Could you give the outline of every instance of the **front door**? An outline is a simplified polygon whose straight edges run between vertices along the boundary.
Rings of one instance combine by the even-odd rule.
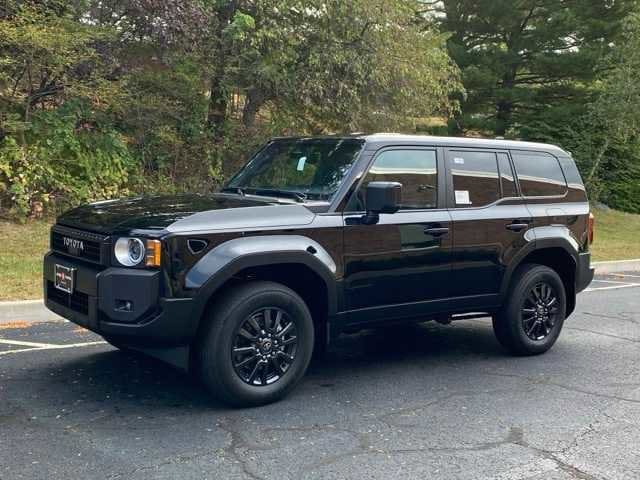
[[[433,303],[450,295],[451,254],[452,238],[450,213],[445,208],[443,161],[435,148],[402,147],[384,149],[377,153],[371,166],[347,206],[344,216],[344,232],[345,304],[350,313],[348,323],[358,323],[428,314]],[[366,185],[373,181],[393,181],[403,184],[401,209],[395,214],[381,214],[378,224],[366,225],[361,222],[366,209],[364,202]]]

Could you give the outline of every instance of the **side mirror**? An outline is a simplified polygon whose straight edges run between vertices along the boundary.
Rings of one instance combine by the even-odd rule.
[[[363,220],[363,224],[376,224],[379,220],[379,214],[383,213],[388,214],[396,213],[400,207],[402,196],[402,184],[397,182],[370,182],[367,186],[365,194],[366,210],[366,214]]]

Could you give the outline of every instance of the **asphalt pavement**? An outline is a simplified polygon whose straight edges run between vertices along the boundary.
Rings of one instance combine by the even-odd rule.
[[[495,341],[489,320],[462,321],[446,326],[430,323],[363,332],[343,337],[327,357],[314,363],[300,386],[288,398],[276,404],[254,409],[230,409],[211,400],[201,387],[185,375],[149,358],[116,350],[94,335],[67,322],[34,323],[19,321],[0,324],[0,479],[246,479],[375,479],[636,480],[640,478],[640,273],[601,276],[578,299],[578,305],[554,348],[543,356],[524,358],[508,357]]]

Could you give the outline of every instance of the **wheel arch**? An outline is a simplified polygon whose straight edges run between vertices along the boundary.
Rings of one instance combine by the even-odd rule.
[[[567,317],[574,311],[576,302],[576,274],[578,262],[578,252],[570,242],[563,238],[537,240],[530,245],[512,264],[505,275],[501,291],[501,298],[504,300],[508,292],[514,272],[522,265],[533,263],[547,266],[558,273],[564,285],[567,299]]]
[[[208,308],[226,289],[243,282],[255,280],[270,280],[284,285],[296,292],[304,300],[311,312],[316,328],[326,335],[328,321],[337,311],[336,264],[326,250],[314,240],[301,236],[276,236],[240,238],[226,242],[215,248],[202,258],[188,273],[185,279],[185,285],[189,288],[197,289],[194,314],[201,321]]]

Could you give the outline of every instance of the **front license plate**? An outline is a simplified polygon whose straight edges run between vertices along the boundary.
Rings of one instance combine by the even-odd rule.
[[[74,278],[76,269],[56,264],[54,271],[55,275],[55,279],[54,284],[56,288],[65,292],[69,294],[73,294],[74,284]]]

